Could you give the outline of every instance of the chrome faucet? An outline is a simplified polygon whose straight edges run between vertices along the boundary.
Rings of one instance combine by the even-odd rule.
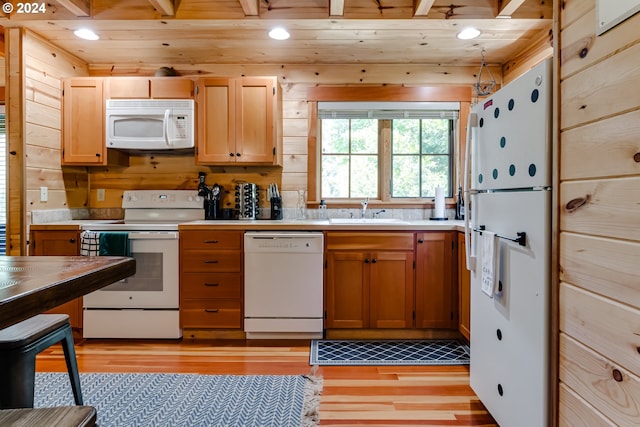
[[[361,217],[361,218],[365,219],[365,216],[368,204],[369,199],[368,197],[361,201],[362,208]]]

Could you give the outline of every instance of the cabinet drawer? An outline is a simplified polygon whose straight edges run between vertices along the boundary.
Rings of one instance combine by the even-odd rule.
[[[182,299],[200,298],[234,298],[239,299],[241,296],[241,275],[238,273],[185,273],[181,275],[180,292]]]
[[[239,273],[241,269],[242,253],[238,251],[184,251],[181,258],[181,268],[183,272],[235,272]]]
[[[241,249],[242,237],[242,233],[235,231],[180,231],[181,248],[186,249],[208,249],[212,250],[223,249]]]
[[[327,232],[327,249],[332,250],[339,249],[343,250],[347,249],[366,250],[370,249],[397,250],[413,250],[413,233],[398,232],[400,233],[384,232],[373,233],[369,232]]]
[[[180,312],[182,328],[213,328],[236,329],[242,328],[242,316],[240,300],[206,299],[201,300],[187,300],[182,303]]]

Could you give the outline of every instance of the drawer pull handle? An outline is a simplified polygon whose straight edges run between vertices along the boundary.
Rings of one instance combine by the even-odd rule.
[[[217,240],[205,240],[204,243],[210,244],[208,243],[216,244],[220,242]]]
[[[205,312],[208,313],[218,313],[219,311],[219,309],[205,309]]]
[[[205,286],[210,287],[215,287],[219,286],[219,283],[204,283]]]
[[[217,264],[218,262],[218,260],[205,260],[204,262],[208,264]]]

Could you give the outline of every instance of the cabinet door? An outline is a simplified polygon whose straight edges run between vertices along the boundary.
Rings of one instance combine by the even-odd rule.
[[[196,162],[200,164],[216,164],[235,163],[236,155],[235,98],[236,100],[234,79],[224,78],[202,78],[197,81],[197,106],[198,130]]]
[[[47,231],[33,230],[31,234],[30,244],[31,248],[31,254],[40,256],[45,255],[61,255],[72,256],[79,255],[80,248],[79,235],[78,231],[66,231],[57,230]],[[47,313],[65,314],[69,315],[72,328],[82,328],[82,298],[78,298],[51,309]]]
[[[31,255],[36,255],[41,256],[45,255],[72,256],[79,255],[80,247],[79,236],[79,232],[74,230],[33,230],[31,234],[30,244],[31,248]]]
[[[105,89],[106,97],[110,99],[146,99],[150,97],[150,79],[143,77],[113,77],[106,79],[106,87]]]
[[[191,79],[175,77],[158,77],[151,79],[151,90],[150,94],[151,98],[160,99],[192,99],[193,95],[193,87],[194,83]]]
[[[104,122],[105,116],[103,97],[103,80],[98,78],[73,78],[64,81],[63,103],[62,160],[62,165],[107,165]]]
[[[371,254],[370,264],[370,305],[371,313],[370,328],[413,328],[413,295],[414,285],[413,252],[406,252],[376,252]]]
[[[458,326],[459,332],[468,340],[470,340],[470,271],[467,270],[466,265],[465,242],[465,237],[463,233],[458,233],[458,315],[459,319]]]
[[[454,257],[454,232],[426,232],[417,234],[416,269],[416,328],[457,328],[457,287],[453,284]]]
[[[325,328],[365,328],[369,327],[368,321],[369,317],[369,264],[365,264],[366,253],[355,251],[327,251],[327,267],[325,301],[326,318],[325,323]]]
[[[274,163],[276,152],[276,135],[274,109],[276,97],[276,78],[243,78],[237,80],[235,113],[236,117],[235,125],[236,147],[236,161],[244,163]]]

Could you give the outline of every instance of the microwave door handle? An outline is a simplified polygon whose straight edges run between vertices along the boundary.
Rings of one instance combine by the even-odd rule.
[[[164,136],[166,145],[168,146],[172,145],[170,143],[168,132],[169,134],[169,125],[170,113],[170,109],[166,109],[165,111],[163,125],[164,123]]]

